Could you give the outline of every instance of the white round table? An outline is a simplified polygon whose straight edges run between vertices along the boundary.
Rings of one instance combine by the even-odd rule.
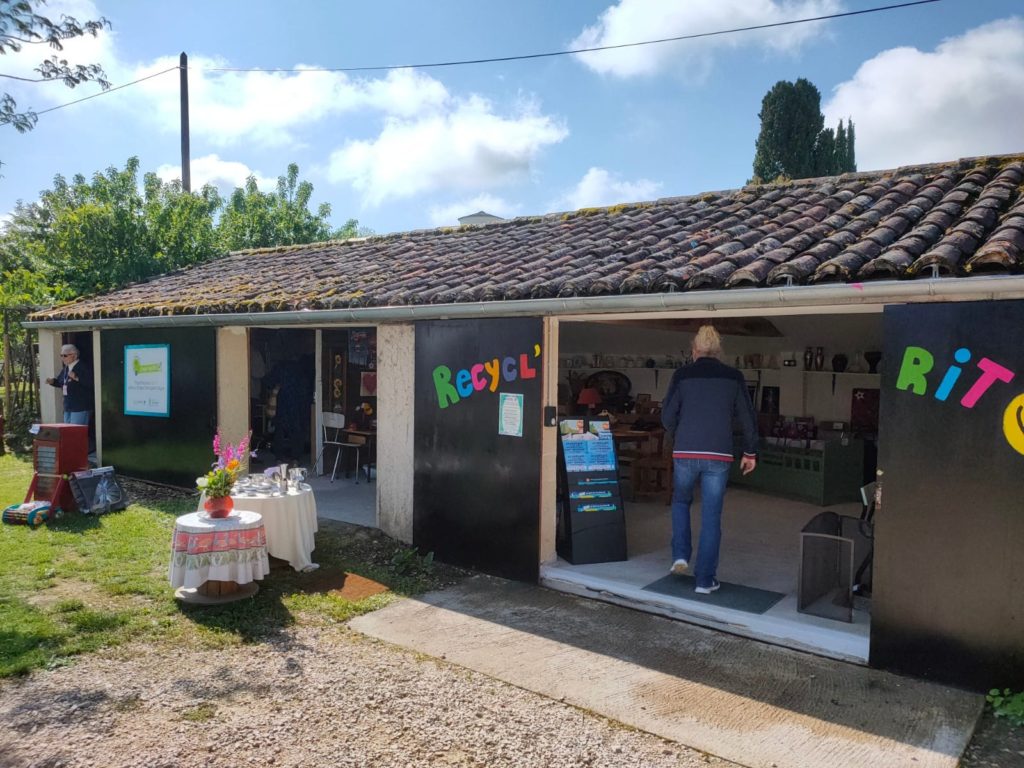
[[[299,489],[293,489],[284,494],[268,492],[233,493],[232,498],[236,508],[242,508],[259,513],[262,517],[266,532],[267,552],[272,556],[287,561],[296,571],[309,571],[320,567],[311,560],[315,545],[315,534],[318,529],[315,497],[309,484],[302,484]],[[200,508],[203,502],[201,497]]]
[[[250,510],[236,509],[227,518],[211,518],[203,512],[193,512],[177,518],[172,536],[172,554],[169,575],[171,586],[178,588],[175,594],[179,599],[203,603],[223,602],[253,595],[259,589],[255,582],[269,573],[266,532],[261,514]]]

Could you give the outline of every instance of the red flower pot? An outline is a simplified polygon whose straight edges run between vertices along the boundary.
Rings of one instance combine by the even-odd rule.
[[[208,513],[210,518],[223,518],[228,516],[233,508],[233,500],[231,496],[222,496],[224,497],[209,498],[204,503],[204,507]]]

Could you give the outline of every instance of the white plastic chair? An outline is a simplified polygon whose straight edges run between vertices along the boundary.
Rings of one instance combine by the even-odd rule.
[[[359,460],[362,443],[348,442],[341,439],[341,432],[345,426],[345,418],[343,414],[325,411],[321,413],[323,436],[322,447],[313,466],[319,466],[320,460],[328,446],[334,446],[337,451],[330,481],[334,482],[338,466],[343,450],[347,448],[356,450],[356,485],[359,480]],[[334,430],[332,438],[328,433],[329,429]]]

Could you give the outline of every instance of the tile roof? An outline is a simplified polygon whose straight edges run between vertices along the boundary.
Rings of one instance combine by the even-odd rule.
[[[524,217],[487,225],[423,230],[355,240],[235,252],[210,262],[34,314],[33,321],[362,307],[714,289],[933,276],[964,277],[981,272],[1019,272],[1024,264],[1024,156],[1000,156],[800,181],[536,217]]]

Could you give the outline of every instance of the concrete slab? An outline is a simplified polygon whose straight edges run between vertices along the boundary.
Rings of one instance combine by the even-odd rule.
[[[368,635],[466,667],[751,768],[806,768],[816,766],[915,766],[919,768],[955,768],[984,707],[982,696],[801,653],[592,600],[586,600],[529,585],[477,575],[450,589],[399,602],[349,622],[353,628]]]

